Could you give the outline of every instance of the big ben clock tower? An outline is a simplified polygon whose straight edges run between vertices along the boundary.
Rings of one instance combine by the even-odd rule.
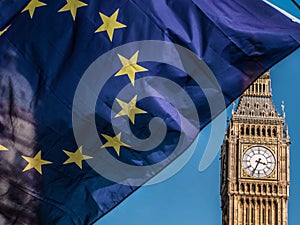
[[[289,157],[289,147],[290,141],[287,128],[285,124],[285,115],[280,116],[277,112],[273,103],[270,82],[270,74],[267,72],[247,89],[240,98],[237,108],[233,112],[221,151],[221,183],[220,187],[222,215],[222,225],[288,225],[287,206],[289,194],[289,184],[290,180],[289,171],[290,166]]]

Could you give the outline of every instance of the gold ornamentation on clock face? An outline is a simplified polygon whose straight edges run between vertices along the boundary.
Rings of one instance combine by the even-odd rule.
[[[258,178],[262,178],[267,176],[271,174],[275,168],[276,163],[275,158],[272,152],[266,148],[261,146],[256,146],[248,149],[244,154],[242,160],[242,166],[246,173],[251,176]]]

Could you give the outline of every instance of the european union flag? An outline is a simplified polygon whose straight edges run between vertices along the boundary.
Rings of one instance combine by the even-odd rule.
[[[299,47],[300,37],[300,25],[263,2],[256,0],[117,0],[103,1],[81,0],[33,0],[19,1],[1,0],[0,5],[0,164],[0,224],[55,224],[59,225],[74,224],[91,224],[111,210],[125,198],[158,173],[190,146],[200,130],[212,120],[246,89],[252,82],[273,65]]]

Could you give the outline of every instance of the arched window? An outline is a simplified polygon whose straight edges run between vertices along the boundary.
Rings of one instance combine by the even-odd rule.
[[[267,130],[268,136],[271,137],[271,129],[270,126]]]
[[[277,130],[275,126],[273,129],[273,136],[276,137],[277,135]]]
[[[266,214],[264,205],[263,204],[262,213],[262,225],[265,225],[266,223]]]
[[[260,127],[258,127],[257,130],[257,135],[260,136]]]
[[[247,202],[246,207],[246,216],[245,221],[246,219],[246,225],[249,225],[249,206]]]
[[[243,209],[244,205],[244,201],[242,198],[239,203],[240,207],[240,209]],[[241,218],[245,217],[244,216],[243,213],[244,215],[243,211],[245,210],[241,210],[241,215],[242,213]]]
[[[272,214],[271,207],[271,203],[269,203],[268,212],[268,225],[271,225],[272,221]]]
[[[246,192],[249,192],[250,190],[250,185],[248,184],[246,184]]]
[[[271,193],[272,193],[272,186],[270,184],[268,187],[268,192]]]
[[[258,218],[257,216],[258,222],[258,224],[261,224],[261,213],[258,213]],[[260,211],[261,207],[261,203],[259,199],[257,201],[258,210]],[[255,223],[254,225],[256,225]]]
[[[255,211],[254,204],[252,201],[251,208],[251,225],[253,225],[255,220]]]
[[[255,128],[254,125],[251,129],[251,135],[253,135],[254,137],[255,133]]]
[[[262,86],[263,85],[259,84],[259,90],[260,94],[262,91]]]
[[[275,214],[274,217],[275,215],[274,221],[275,219],[275,225],[278,225],[278,217],[277,213],[275,213]],[[274,202],[275,210],[275,212],[279,212],[278,211],[278,207],[277,202]]]
[[[266,131],[264,127],[262,129],[262,136],[266,136]]]
[[[250,135],[250,129],[248,125],[246,128],[246,135]]]
[[[267,110],[269,106],[266,102],[264,106]]]
[[[262,225],[265,225],[266,223],[266,203],[264,199],[262,202]]]
[[[241,126],[241,135],[244,135],[244,126]]]
[[[244,192],[245,190],[245,188],[244,184],[241,184],[241,191]]]

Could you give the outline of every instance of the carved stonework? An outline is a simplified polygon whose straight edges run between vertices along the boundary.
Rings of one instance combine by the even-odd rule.
[[[290,183],[289,172],[290,161],[289,160],[289,150],[290,140],[285,122],[285,114],[283,111],[282,116],[277,112],[272,100],[270,73],[267,72],[247,89],[240,98],[237,108],[233,112],[225,137],[221,152],[221,180],[220,189],[222,209],[222,225],[288,225],[288,219],[287,212],[289,187]]]

